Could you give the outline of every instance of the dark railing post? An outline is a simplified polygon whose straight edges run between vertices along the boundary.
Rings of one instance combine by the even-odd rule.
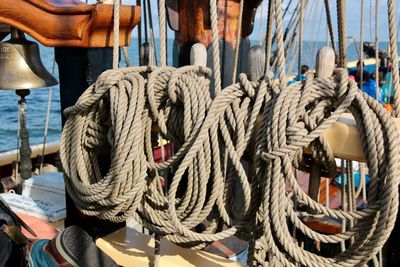
[[[104,71],[112,68],[112,48],[69,48],[57,47],[55,50],[55,56],[59,71],[60,92],[61,110],[63,111],[66,107],[73,106],[79,97],[89,85],[95,82],[100,74]],[[105,235],[123,226],[123,224],[117,224],[102,220],[82,214],[75,206],[72,200],[66,191],[66,205],[67,215],[64,226],[77,225],[83,228],[93,237]],[[110,153],[106,153],[98,159],[104,163],[99,165],[104,167],[103,173],[107,171],[110,161],[108,157]],[[62,114],[62,125],[64,126],[66,119]],[[107,149],[102,150],[107,152]]]

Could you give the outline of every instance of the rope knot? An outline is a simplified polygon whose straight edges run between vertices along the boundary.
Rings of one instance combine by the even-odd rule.
[[[179,97],[183,103],[183,95],[189,91],[205,90],[209,91],[209,80],[207,79],[212,73],[210,69],[202,66],[193,66],[189,66],[181,67],[174,72],[170,79],[168,83],[168,95],[170,99],[173,103],[177,103]]]
[[[241,73],[239,76],[240,83],[242,84],[245,92],[247,93],[249,97],[253,99],[255,95],[255,86],[259,83],[254,82],[250,82],[245,74]]]

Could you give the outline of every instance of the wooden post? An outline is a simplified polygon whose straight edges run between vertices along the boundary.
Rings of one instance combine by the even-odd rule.
[[[55,50],[55,57],[59,68],[60,98],[62,111],[67,107],[74,105],[76,101],[88,86],[96,81],[99,75],[104,71],[112,68],[112,48],[69,48],[57,47]],[[66,207],[67,215],[64,226],[77,225],[83,228],[93,237],[103,236],[110,233],[125,225],[123,224],[117,224],[84,215],[76,207],[66,191]],[[103,164],[99,165],[103,167],[101,171],[103,174],[108,170],[110,163],[109,154],[110,148],[106,146],[102,151],[104,152],[99,159]],[[64,126],[66,119],[62,114],[62,125]]]
[[[251,46],[248,58],[249,75],[249,79],[252,81],[257,81],[263,77],[264,76],[265,62],[265,50],[262,46],[258,45],[256,45],[252,47]]]
[[[323,47],[317,52],[316,65],[316,78],[323,78],[330,77],[333,73],[335,65],[335,53],[331,47]],[[309,181],[308,194],[313,200],[318,201],[319,199],[320,182],[321,176],[321,166],[313,160],[312,165]]]
[[[190,64],[193,65],[204,66],[204,68],[207,64],[207,51],[205,46],[201,43],[196,43],[191,47],[190,56]]]

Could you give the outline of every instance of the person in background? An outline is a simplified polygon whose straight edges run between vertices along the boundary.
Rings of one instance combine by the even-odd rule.
[[[376,99],[376,81],[372,79],[370,73],[363,68],[362,75],[361,74],[361,63],[362,62],[358,61],[356,70],[350,71],[349,74],[350,77],[354,77],[354,79],[357,83],[359,88],[362,88],[362,91],[366,93],[373,98]],[[365,67],[364,61],[363,63],[362,61],[363,67]],[[362,77],[362,82],[361,79],[361,75]]]
[[[392,65],[393,64],[389,63],[387,68],[387,72],[385,74],[384,79],[382,79],[384,83],[382,86],[382,88],[380,98],[380,102],[382,103],[389,104],[393,104],[394,96],[394,87],[392,79]]]
[[[309,67],[306,65],[302,65],[301,67],[301,71],[300,80],[299,79],[298,75],[296,76],[295,77],[293,80],[288,83],[288,85],[289,85],[298,81],[304,81],[306,80],[306,75],[309,70]]]

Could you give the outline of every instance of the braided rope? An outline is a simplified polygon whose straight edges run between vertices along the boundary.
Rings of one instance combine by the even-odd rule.
[[[166,66],[167,64],[167,49],[166,47],[167,43],[166,24],[166,13],[165,0],[159,0],[159,14],[160,34],[160,54],[161,66]]]
[[[113,49],[113,69],[117,69],[118,68],[119,58],[119,30],[120,10],[120,0],[114,0],[113,11],[113,32],[114,36]]]
[[[264,76],[266,77],[268,73],[270,70],[270,66],[272,47],[272,33],[273,29],[272,28],[273,24],[274,10],[274,1],[269,1],[268,4],[268,20],[266,30],[266,55],[265,59],[266,59],[265,63]]]
[[[388,0],[388,10],[389,36],[390,54],[390,58],[393,65],[392,70],[392,75],[394,95],[394,111],[396,117],[400,117],[400,103],[399,80],[398,57],[396,30],[395,11],[396,11],[394,1],[392,0]]]
[[[375,58],[376,62],[375,67],[375,71],[376,91],[376,98],[378,101],[379,97],[379,72],[379,52],[378,54],[379,48],[379,36],[378,38],[379,30],[379,0],[376,0],[375,3],[375,51],[377,51],[375,54]]]
[[[303,38],[303,32],[304,14],[304,1],[302,0],[300,0],[299,5],[300,3],[299,20],[299,30],[298,49],[298,79],[300,82],[301,78],[301,72],[302,60],[302,56],[303,48],[302,50]]]
[[[183,247],[200,248],[212,242],[233,235],[250,241],[250,265],[268,261],[274,265],[291,266],[296,263],[306,266],[344,266],[363,265],[376,254],[385,242],[394,225],[398,204],[398,138],[394,121],[380,105],[359,90],[354,82],[348,79],[343,69],[339,76],[309,80],[305,84],[295,83],[281,91],[279,86],[264,80],[251,83],[244,75],[240,75],[240,82],[225,88],[212,102],[209,92],[211,70],[198,66],[188,66],[178,69],[167,67],[143,67],[112,70],[104,72],[95,83],[86,90],[75,105],[64,111],[68,119],[61,138],[61,157],[66,176],[66,187],[76,205],[83,213],[117,222],[123,221],[131,216],[148,229]],[[304,147],[326,145],[321,133],[349,109],[357,120],[371,177],[371,189],[366,210],[346,212],[327,208],[309,198],[296,181],[292,166],[296,166]],[[320,234],[305,225],[300,218],[305,214],[294,211],[294,200],[300,205],[307,207],[316,215],[323,215],[345,221],[347,231],[334,235]],[[353,244],[334,257],[323,257],[301,248],[292,238],[289,223],[298,231],[317,242],[338,243],[353,239]],[[151,144],[151,127],[156,122],[163,135],[178,147],[178,152],[168,161],[155,164]],[[112,144],[111,165],[107,174],[102,178],[96,154],[104,141]],[[170,167],[176,170],[165,195],[160,187],[160,178],[151,174]],[[250,154],[254,162],[247,173],[242,163],[244,156]],[[236,208],[234,190],[238,190],[243,199],[242,208]],[[193,230],[198,224],[207,221],[207,227],[201,234]],[[287,183],[292,189],[292,194],[286,191]],[[333,153],[327,146],[323,153]],[[239,181],[240,187],[234,188],[235,180]],[[261,115],[260,125],[255,123]],[[325,160],[334,155],[324,155]],[[225,154],[228,164],[224,165]]]
[[[217,0],[210,0],[210,15],[211,19],[212,39],[212,48],[213,54],[212,52],[213,62],[213,70],[214,86],[214,90],[216,96],[221,90],[221,80],[220,59],[220,55],[218,37],[218,27]]]
[[[278,50],[277,57],[278,68],[279,80],[281,88],[282,89],[286,86],[286,82],[285,61],[285,57],[284,44],[282,30],[282,1],[280,0],[275,0],[274,2],[276,27],[277,45],[278,45],[277,50]]]
[[[338,21],[339,39],[339,66],[343,68],[347,68],[347,64],[346,60],[347,56],[347,52],[346,37],[347,39],[346,32],[346,1],[344,0],[337,0],[337,17]]]
[[[336,54],[336,44],[335,42],[333,30],[331,17],[330,13],[329,0],[324,0],[325,11],[326,15],[327,22],[330,38],[332,47]]]
[[[234,58],[232,78],[232,84],[236,82],[237,71],[238,65],[238,61],[240,48],[240,44],[242,37],[242,18],[243,14],[244,0],[240,0],[239,17],[238,24],[237,37],[235,45]]]

